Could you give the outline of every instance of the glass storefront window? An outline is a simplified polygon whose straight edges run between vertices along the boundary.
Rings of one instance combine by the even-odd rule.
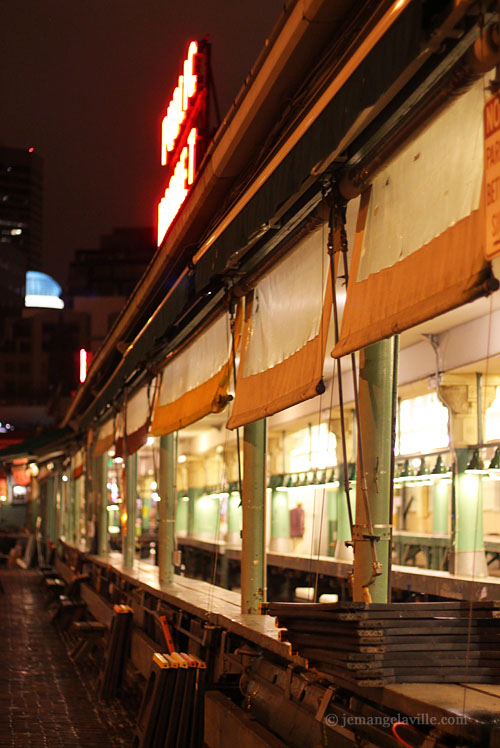
[[[430,394],[401,401],[399,416],[399,452],[396,444],[396,452],[400,454],[412,454],[431,451],[439,449],[446,448],[449,444],[448,422],[449,418],[448,410],[439,400],[436,393]]]

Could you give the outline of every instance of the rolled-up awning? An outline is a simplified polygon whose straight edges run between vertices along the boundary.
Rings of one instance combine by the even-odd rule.
[[[228,403],[228,387],[232,366],[232,342],[229,317],[228,313],[224,313],[204,330],[193,342],[167,363],[162,373],[160,387],[150,431],[154,435],[165,435],[185,427],[212,413],[221,411]],[[241,322],[241,310],[238,304],[235,335],[237,346]]]
[[[94,457],[100,456],[106,453],[112,446],[115,440],[115,418],[111,417],[104,421],[100,427],[97,435],[97,439],[94,447],[93,454]]]
[[[141,388],[126,401],[125,408],[126,412],[125,417],[122,421],[123,425],[120,434],[116,440],[115,445],[115,457],[125,457],[133,454],[141,448],[146,443],[151,419],[151,406],[152,388],[146,385]],[[126,438],[123,437],[126,426]]]
[[[480,81],[445,110],[418,136],[387,164],[375,178],[369,192],[362,196],[350,277],[339,342],[331,355],[338,357],[407,329],[483,295],[490,271],[484,255],[484,208],[482,199],[484,82]]]
[[[74,480],[82,476],[84,472],[85,453],[85,449],[81,449],[76,452],[73,458],[73,472],[72,476]]]
[[[327,226],[321,226],[299,242],[295,249],[259,282],[252,295],[247,298],[241,356],[232,415],[227,425],[231,429],[265,417],[317,395],[321,390],[326,343],[332,306],[331,285],[329,279],[327,245]]]

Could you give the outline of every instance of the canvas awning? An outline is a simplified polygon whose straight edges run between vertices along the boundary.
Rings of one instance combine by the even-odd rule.
[[[483,81],[479,82],[443,112],[419,135],[387,164],[375,178],[369,192],[363,194],[359,215],[350,277],[339,342],[331,355],[338,357],[404,330],[475,299],[485,292],[484,285],[489,275],[489,266],[484,257],[484,214],[482,198],[483,150]]]
[[[110,417],[100,426],[93,452],[93,456],[96,457],[103,455],[111,448],[115,440],[115,417]]]
[[[75,454],[72,461],[73,469],[72,477],[75,480],[82,476],[84,472],[85,453],[85,449],[80,449]]]
[[[128,456],[133,454],[146,444],[151,418],[151,398],[154,391],[147,385],[141,388],[126,401],[125,410],[125,417],[122,421],[121,433],[116,440],[115,449],[115,456],[120,457]],[[126,426],[126,440],[123,434],[125,429]]]
[[[270,415],[319,394],[322,382],[326,343],[332,306],[331,287],[328,268],[329,262],[326,250],[327,226],[321,226],[299,242],[295,249],[259,282],[252,295],[247,298],[241,355],[232,415],[227,426],[232,429]]]
[[[228,403],[228,388],[232,367],[232,343],[229,316],[226,312],[210,325],[189,345],[170,361],[166,365],[162,373],[160,387],[150,432],[155,435],[165,435],[185,427],[212,413],[221,411]],[[241,323],[241,309],[239,304],[236,314],[235,336],[237,347]]]

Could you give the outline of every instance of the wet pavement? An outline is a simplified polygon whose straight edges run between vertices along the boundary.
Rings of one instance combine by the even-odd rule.
[[[58,747],[99,748],[132,746],[134,721],[119,700],[99,704],[95,690],[95,672],[88,668],[76,667],[69,657],[66,646],[56,628],[51,622],[47,608],[47,599],[40,573],[34,570],[0,570],[0,572],[0,625],[0,748],[54,748]]]

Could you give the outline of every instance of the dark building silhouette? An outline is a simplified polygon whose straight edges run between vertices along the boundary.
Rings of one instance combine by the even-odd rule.
[[[13,247],[19,251],[24,264],[23,271],[40,269],[42,250],[42,207],[43,179],[42,160],[32,148],[23,149],[0,146],[0,242],[2,246],[2,255],[6,245]]]
[[[102,236],[99,249],[78,249],[69,269],[68,294],[69,298],[89,296],[120,296],[125,298],[129,296],[152,258],[156,250],[154,231],[152,227],[115,228],[110,235]]]

